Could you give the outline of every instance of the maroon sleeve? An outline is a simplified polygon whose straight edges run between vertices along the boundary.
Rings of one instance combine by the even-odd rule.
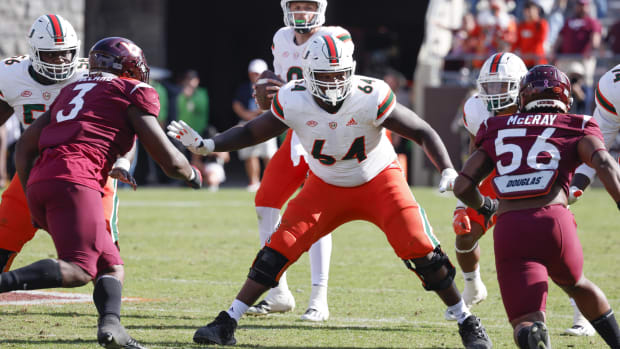
[[[477,148],[480,148],[485,138],[485,136],[488,131],[488,125],[486,120],[480,124],[478,131],[475,138],[475,144]]]
[[[597,19],[593,18],[591,18],[591,25],[592,31],[597,33],[601,33],[602,29],[601,24]]]
[[[137,80],[126,80],[128,83],[125,88],[125,93],[131,104],[143,110],[144,111],[157,117],[159,115],[160,107],[159,97],[157,91],[153,87],[146,83],[141,82]]]

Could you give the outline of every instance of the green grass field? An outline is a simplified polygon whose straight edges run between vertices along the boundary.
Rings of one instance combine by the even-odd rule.
[[[121,252],[127,269],[124,296],[146,298],[146,302],[124,302],[121,320],[133,336],[151,348],[199,348],[191,341],[195,329],[211,321],[219,311],[228,307],[242,284],[259,246],[252,193],[230,189],[212,193],[205,190],[140,188],[137,192],[121,191],[120,227],[121,231]],[[311,324],[298,320],[307,305],[310,289],[309,257],[304,256],[289,269],[288,281],[298,303],[294,312],[262,318],[245,317],[240,322],[236,335],[239,347],[305,348],[462,348],[455,323],[443,320],[444,306],[434,294],[424,291],[419,281],[393,253],[382,233],[369,222],[352,222],[335,230],[329,287],[330,320],[322,324]],[[96,310],[93,304],[0,306],[0,348],[96,348]],[[604,191],[595,189],[587,192],[580,202],[572,207],[575,213],[584,250],[586,275],[603,289],[614,308],[620,309],[620,291],[616,268],[620,265],[618,215],[616,207]],[[490,233],[481,240],[482,253],[481,270],[489,292],[487,300],[472,309],[481,318],[496,348],[514,348],[511,331],[499,295],[492,252],[492,237]],[[563,336],[562,331],[572,325],[572,311],[567,298],[557,286],[550,286],[547,316],[554,348],[604,348],[604,342],[598,337],[579,338]],[[434,189],[414,188],[414,193],[427,212],[436,233],[454,264],[454,237],[451,226],[454,198],[437,194]],[[44,258],[55,257],[55,250],[47,233],[40,231],[17,258],[14,268]],[[92,293],[92,285],[88,286],[62,292]],[[456,281],[460,289],[463,281],[459,270]]]

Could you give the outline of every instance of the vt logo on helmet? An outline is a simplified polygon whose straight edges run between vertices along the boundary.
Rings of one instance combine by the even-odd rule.
[[[512,53],[502,52],[490,56],[484,63],[480,71],[479,76],[477,81],[479,97],[487,103],[487,107],[489,111],[501,110],[516,104],[521,78],[528,72],[527,68],[521,59]]]
[[[298,32],[303,34],[308,32],[313,28],[322,26],[325,22],[325,13],[327,5],[327,0],[315,0],[301,1],[281,0],[281,5],[283,12],[285,25],[293,28]]]
[[[100,40],[94,44],[89,53],[89,73],[106,72],[114,74],[120,77],[124,77],[136,79],[146,83],[149,83],[149,75],[150,71],[143,53],[142,49],[130,40],[122,37],[109,37]]]
[[[75,69],[77,65],[78,53],[80,42],[74,29],[69,22],[59,15],[50,14],[38,17],[33,24],[28,34],[28,41],[30,48],[30,59],[34,70],[39,74],[46,78],[57,82],[67,80],[75,73]]]
[[[355,62],[353,59],[353,50],[352,45],[346,45],[340,40],[330,35],[326,35],[312,39],[302,57],[303,75],[309,87],[311,94],[320,99],[333,105],[344,100],[351,92],[351,83],[355,68]]]

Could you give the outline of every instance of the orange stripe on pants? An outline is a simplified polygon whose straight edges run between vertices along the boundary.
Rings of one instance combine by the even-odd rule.
[[[439,242],[435,237],[433,241],[425,232],[424,220],[420,213],[420,209],[412,194],[398,166],[391,165],[366,184],[355,187],[339,187],[325,183],[311,172],[299,194],[289,202],[279,227],[266,244],[284,255],[289,261],[289,265],[295,262],[312,244],[344,223],[355,220],[364,220],[374,223],[383,231],[396,254],[402,259],[420,258],[432,251]]]

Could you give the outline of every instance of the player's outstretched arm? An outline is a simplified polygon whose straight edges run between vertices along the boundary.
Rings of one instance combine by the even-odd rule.
[[[224,132],[213,137],[214,147],[214,151],[220,152],[225,151],[233,151],[264,142],[279,135],[289,128],[268,110],[266,112],[247,123],[241,126],[231,128]]]
[[[201,183],[200,174],[195,168],[191,166],[186,158],[167,138],[155,116],[146,113],[140,109],[132,105],[128,109],[129,120],[145,149],[169,177],[184,180],[191,186],[196,189],[200,187]]]
[[[383,122],[382,126],[403,136],[414,141],[422,147],[429,158],[440,172],[446,169],[453,167],[450,157],[444,144],[435,130],[425,121],[412,111],[399,103],[398,102],[389,117]]]
[[[39,153],[39,139],[41,132],[45,126],[49,124],[50,120],[50,112],[48,111],[37,118],[24,132],[20,137],[16,144],[15,157],[16,170],[25,193],[30,172]]]
[[[620,210],[620,168],[618,164],[607,151],[602,141],[595,136],[587,135],[580,140],[578,144],[578,149],[581,160],[594,169],[599,177],[605,188],[610,195],[617,204]]]

